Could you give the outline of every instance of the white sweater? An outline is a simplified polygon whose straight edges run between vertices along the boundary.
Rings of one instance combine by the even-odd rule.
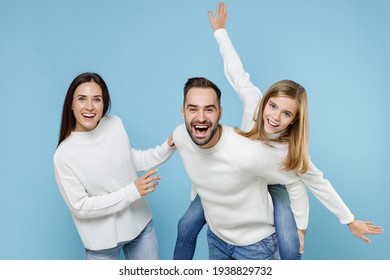
[[[254,120],[253,116],[259,102],[262,97],[261,91],[251,83],[249,74],[244,69],[241,61],[228,35],[226,29],[217,29],[214,34],[216,40],[219,46],[220,51],[224,64],[224,72],[229,82],[237,93],[243,104],[243,115],[240,128],[244,131],[248,131],[254,126]],[[305,174],[297,173],[301,180],[306,184],[309,189],[326,208],[339,218],[340,223],[345,224],[352,222],[355,218],[328,180],[324,179],[321,171],[317,169],[315,165],[310,160],[309,169]],[[308,221],[306,219],[308,216],[308,206],[304,205],[297,205],[297,200],[292,200],[292,207],[298,228],[305,229]],[[288,145],[270,141],[269,144],[287,153]],[[303,195],[288,189],[290,196]],[[303,198],[302,202],[306,203]]]
[[[285,172],[280,170],[280,165],[284,157],[284,152],[264,144],[259,141],[254,141],[239,135],[230,127],[222,125],[222,134],[218,143],[210,148],[204,150],[193,144],[184,124],[175,129],[173,136],[175,144],[181,156],[186,170],[196,192],[200,196],[204,210],[206,220],[212,232],[227,243],[239,246],[246,246],[262,240],[275,232],[273,218],[273,208],[272,201],[267,188],[267,179],[287,185],[293,185],[301,181],[295,172]]]
[[[57,185],[66,203],[70,210],[84,247],[93,250],[107,249],[114,247],[120,242],[134,239],[151,220],[152,214],[144,198],[140,196],[134,182],[137,178],[136,172],[149,170],[167,160],[174,152],[176,148],[170,148],[166,143],[153,149],[142,151],[131,148],[127,134],[120,119],[116,116],[111,115],[101,119],[98,125],[94,130],[87,132],[73,132],[60,145],[54,153],[54,167]]]

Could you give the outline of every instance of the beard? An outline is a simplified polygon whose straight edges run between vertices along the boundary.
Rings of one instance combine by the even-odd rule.
[[[219,123],[214,124],[208,120],[203,122],[199,122],[195,120],[194,120],[190,123],[187,122],[185,123],[187,131],[190,136],[192,140],[197,146],[201,147],[206,145],[211,141],[218,131]],[[198,125],[203,125],[207,126],[207,130],[203,130],[205,131],[199,133],[199,130],[195,129],[195,124]],[[195,132],[198,131],[198,133]]]

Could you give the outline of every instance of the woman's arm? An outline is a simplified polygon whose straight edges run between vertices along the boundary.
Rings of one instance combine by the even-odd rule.
[[[91,196],[87,193],[86,189],[80,181],[69,168],[68,168],[57,163],[55,165],[55,173],[56,181],[62,196],[65,202],[73,215],[80,219],[96,218],[113,214],[118,212],[124,209],[143,196],[154,191],[158,183],[159,177],[154,175],[158,170],[153,170],[148,172],[133,182],[122,188],[119,188],[117,191],[105,194]]]
[[[168,160],[173,154],[176,150],[173,140],[171,135],[163,144],[146,150],[137,150],[130,147],[130,150],[133,162],[137,172],[140,171],[146,171],[152,169]]]

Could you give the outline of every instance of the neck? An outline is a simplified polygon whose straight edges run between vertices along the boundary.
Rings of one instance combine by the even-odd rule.
[[[202,149],[207,149],[212,147],[216,145],[219,141],[221,137],[222,133],[222,128],[219,124],[216,132],[212,139],[206,144],[202,146],[197,146]]]

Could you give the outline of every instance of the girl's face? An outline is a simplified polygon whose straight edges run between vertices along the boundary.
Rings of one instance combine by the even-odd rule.
[[[268,101],[264,109],[263,114],[264,129],[266,133],[272,134],[279,133],[283,131],[291,124],[295,121],[297,116],[298,110],[298,106],[297,102],[293,99],[288,97],[271,97]]]
[[[97,83],[93,82],[87,82],[79,85],[76,89],[74,93],[72,105],[72,109],[76,120],[76,125],[74,131],[83,132],[93,130],[97,125],[103,114],[103,97],[101,87]]]

